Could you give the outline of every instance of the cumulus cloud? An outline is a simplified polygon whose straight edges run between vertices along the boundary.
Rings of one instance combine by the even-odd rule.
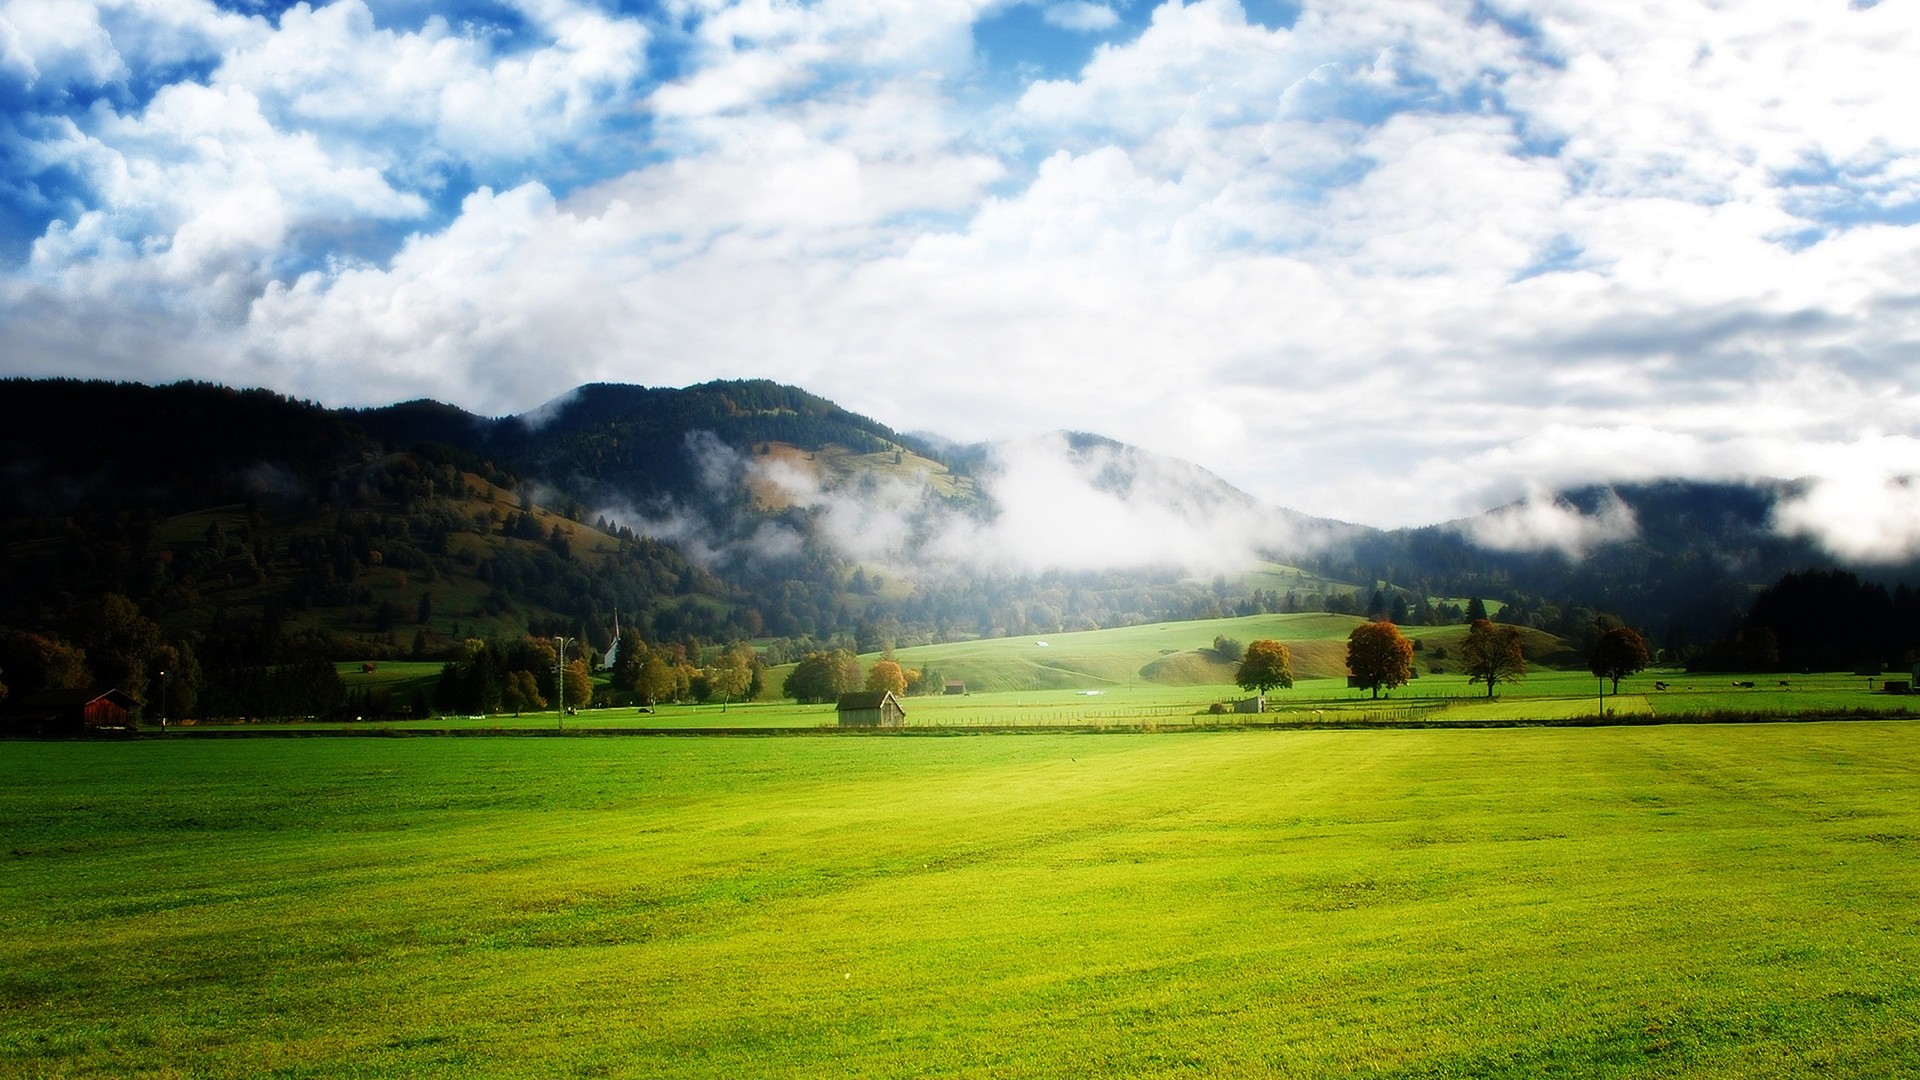
[[[1902,5],[1492,3],[1308,0],[1287,27],[1262,26],[1232,0],[1128,8],[1061,2],[1039,9],[1082,54],[1050,77],[985,69],[972,31],[1004,6],[978,0],[893,5],[676,0],[649,21],[573,0],[515,3],[511,27],[392,17],[393,8],[343,0],[250,17],[191,0],[166,5],[15,0],[0,11],[0,80],[23,106],[0,129],[0,195],[44,218],[29,260],[0,271],[9,373],[223,378],[355,405],[428,395],[491,413],[521,411],[577,381],[777,376],[895,425],[980,441],[1070,426],[1197,461],[1270,502],[1373,525],[1429,524],[1563,486],[1670,475],[1848,480],[1920,474],[1876,455],[1920,431],[1920,396],[1904,375],[1920,357],[1919,129],[1907,119],[1920,88],[1920,30]],[[995,537],[1025,529],[1035,546],[1061,534],[1021,493],[1054,491],[1087,522],[1091,550],[1155,530],[1184,551],[1191,521],[1143,518],[1057,471],[1009,469]],[[1512,520],[1516,536],[1555,535],[1551,504]]]

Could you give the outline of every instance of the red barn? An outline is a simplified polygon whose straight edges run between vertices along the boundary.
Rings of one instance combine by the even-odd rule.
[[[131,728],[129,713],[136,703],[132,697],[118,690],[111,689],[103,691],[83,690],[50,690],[31,696],[10,711],[10,726],[20,733],[47,736],[83,735],[101,731],[125,731]]]

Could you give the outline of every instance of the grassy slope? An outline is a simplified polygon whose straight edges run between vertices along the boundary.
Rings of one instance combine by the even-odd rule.
[[[1417,1077],[1889,1076],[1920,1072],[1920,885],[1911,871],[1920,840],[1920,723],[1473,732],[1347,732],[932,739],[248,741],[207,744],[0,744],[0,816],[11,851],[0,902],[0,1075],[568,1075],[745,1076],[1146,1074]]]
[[[1171,686],[1232,686],[1236,664],[1221,662],[1210,653],[1215,636],[1226,636],[1242,643],[1263,638],[1279,639],[1290,647],[1296,680],[1345,679],[1345,640],[1363,618],[1315,613],[1161,623],[1033,637],[980,640],[899,649],[896,657],[904,666],[937,668],[946,678],[965,680],[972,691],[1121,688],[1142,681]],[[1456,652],[1468,629],[1462,626],[1404,628],[1406,635],[1420,640],[1423,654],[1415,658],[1424,672],[1431,663],[1427,653],[1438,645]],[[1527,630],[1528,649],[1537,655],[1555,654],[1564,649],[1558,639],[1542,632]],[[775,694],[788,668],[768,680]]]

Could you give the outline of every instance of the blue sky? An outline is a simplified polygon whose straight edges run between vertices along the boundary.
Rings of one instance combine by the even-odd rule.
[[[1087,429],[1197,462],[1271,503],[1372,524],[1429,524],[1564,485],[1665,476],[1808,478],[1807,496],[1782,521],[1865,556],[1907,554],[1920,530],[1920,403],[1911,375],[1920,353],[1920,23],[1906,4],[1549,0],[1114,1],[876,0],[471,1],[0,0],[0,374],[215,380],[349,405],[431,396],[486,413],[524,411],[586,380],[682,385],[711,378],[768,377],[801,385],[897,427],[971,441]]]

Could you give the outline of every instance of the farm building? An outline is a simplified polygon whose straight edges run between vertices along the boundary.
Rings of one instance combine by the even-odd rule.
[[[1255,696],[1235,702],[1234,709],[1235,713],[1245,713],[1252,714],[1265,713],[1264,696]]]
[[[897,727],[903,722],[905,711],[891,691],[864,691],[840,695],[837,706],[839,726]]]
[[[129,712],[136,703],[130,696],[118,690],[111,689],[104,691],[78,690],[47,690],[27,698],[12,709],[8,717],[10,728],[16,732],[39,735],[79,735],[102,731],[124,731],[130,727]]]
[[[965,682],[960,680],[945,680],[943,687],[943,692],[947,695],[965,695],[967,692],[967,686]]]

